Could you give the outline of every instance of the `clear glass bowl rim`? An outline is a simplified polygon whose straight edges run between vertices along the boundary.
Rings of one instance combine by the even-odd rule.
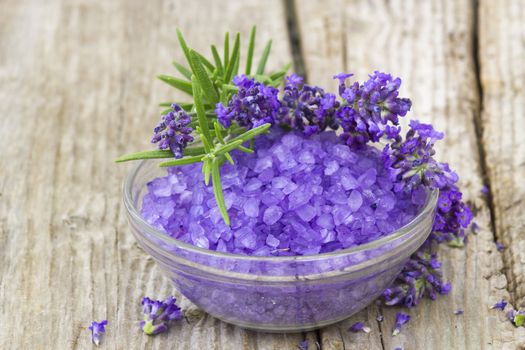
[[[134,222],[139,225],[141,230],[168,244],[174,245],[189,251],[223,259],[242,260],[280,262],[302,262],[320,260],[330,258],[334,258],[378,248],[412,233],[412,231],[436,206],[439,193],[437,189],[430,191],[426,201],[422,209],[410,222],[388,235],[377,240],[364,244],[349,248],[326,253],[311,255],[281,256],[255,256],[235,254],[215,251],[198,247],[176,239],[156,229],[143,219],[134,204],[132,191],[135,180],[140,171],[146,164],[155,162],[155,160],[140,160],[128,174],[124,182],[123,189],[123,200],[128,213]]]

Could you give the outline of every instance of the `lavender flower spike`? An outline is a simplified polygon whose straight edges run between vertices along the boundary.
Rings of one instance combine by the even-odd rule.
[[[370,328],[365,326],[362,322],[355,322],[349,329],[349,331],[356,333],[361,331],[365,333],[370,333],[371,329]]]
[[[516,327],[525,326],[525,312],[523,311],[512,310],[508,312],[508,317],[509,319]]]
[[[267,86],[262,83],[255,81],[255,79],[242,75],[233,78],[233,82],[238,88],[238,92],[234,94],[226,106],[221,103],[217,103],[215,111],[219,121],[225,128],[229,128],[234,120],[239,126],[251,129],[267,123],[273,124],[281,105],[278,99],[278,90],[271,86]]]
[[[169,321],[178,320],[182,318],[181,309],[175,304],[176,300],[174,297],[170,297],[164,301],[152,300],[145,296],[142,301],[144,317],[144,320],[140,322],[141,328],[146,335],[155,335],[163,332],[167,330]]]
[[[301,350],[308,350],[308,340],[304,340],[302,341],[298,344],[298,348]]]
[[[191,118],[178,104],[172,104],[171,109],[168,113],[162,116],[162,120],[154,129],[154,134],[151,140],[152,143],[158,143],[158,149],[170,149],[176,158],[180,158],[183,156],[183,152],[189,142],[190,144],[194,139],[191,135],[193,129],[189,126],[191,122]]]
[[[105,327],[108,323],[107,319],[100,322],[93,321],[91,325],[88,329],[91,330],[92,334],[92,341],[97,347],[100,343],[102,335],[103,334],[105,333]]]
[[[401,330],[401,327],[405,324],[410,320],[410,316],[406,314],[402,313],[396,313],[396,320],[394,329],[392,335],[395,336],[399,334]]]
[[[503,299],[494,304],[494,305],[489,308],[492,309],[497,309],[504,310],[508,302]]]

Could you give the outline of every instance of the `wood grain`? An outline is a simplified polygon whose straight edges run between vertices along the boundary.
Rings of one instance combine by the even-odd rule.
[[[372,306],[340,324],[307,334],[272,335],[242,330],[208,316],[176,292],[152,261],[137,245],[127,228],[121,203],[120,185],[129,167],[112,163],[122,153],[146,147],[151,128],[158,117],[156,103],[182,97],[153,77],[158,74],[172,74],[171,60],[184,60],[174,36],[178,25],[194,48],[206,51],[209,41],[221,42],[223,31],[239,31],[246,37],[253,22],[258,24],[259,54],[266,39],[274,38],[271,68],[290,62],[295,46],[289,43],[285,10],[281,0],[213,1],[156,0],[152,1],[26,0],[3,0],[0,4],[0,258],[0,349],[83,349],[91,347],[87,328],[92,320],[108,319],[110,323],[102,349],[294,349],[305,336],[314,350],[318,339],[323,349],[392,349],[399,345],[406,349],[514,349],[525,345],[525,329],[514,329],[501,312],[487,310],[497,299],[513,297],[515,304],[524,304],[523,182],[523,81],[524,31],[520,21],[524,16],[524,1],[481,1],[478,26],[476,9],[471,1],[364,1],[295,1],[303,57],[310,82],[334,88],[331,76],[343,70],[354,71],[361,80],[373,69],[389,71],[404,78],[403,94],[414,99],[413,117],[432,122],[448,134],[439,154],[459,171],[468,201],[475,207],[481,229],[464,250],[443,248],[444,271],[455,287],[450,295],[435,302],[426,302],[410,312],[413,319],[398,337],[390,337],[396,310]],[[175,293],[188,317],[166,334],[148,338],[138,331],[139,301],[143,295],[160,298]],[[484,163],[488,171],[493,201],[487,201],[480,193]],[[349,334],[346,329],[355,321],[364,321],[372,327],[371,334]],[[475,37],[479,26],[481,82],[477,78]],[[509,248],[502,254],[495,250],[494,234]],[[482,121],[483,139],[476,138],[475,122]],[[490,204],[495,214],[495,232],[491,230]],[[464,316],[453,316],[454,309],[465,309]],[[374,320],[378,314],[386,315],[383,324]]]
[[[411,96],[413,108],[408,118],[414,118],[433,123],[437,129],[446,132],[446,141],[438,148],[438,156],[449,163],[460,175],[466,198],[476,211],[476,221],[482,228],[478,236],[472,236],[465,250],[441,248],[445,275],[453,284],[452,294],[433,302],[425,302],[409,312],[412,320],[399,336],[391,337],[391,333],[398,308],[383,308],[385,319],[377,333],[351,335],[345,330],[353,321],[363,320],[375,327],[376,306],[370,307],[368,312],[321,331],[323,349],[392,349],[398,346],[408,349],[515,349],[525,341],[523,329],[516,330],[505,318],[505,314],[487,309],[495,300],[509,297],[507,281],[502,271],[504,265],[501,254],[496,251],[490,224],[489,206],[479,192],[482,185],[480,159],[474,123],[480,114],[480,98],[477,87],[474,43],[476,10],[470,1],[445,2],[441,1],[363,1],[336,1],[329,6],[320,2],[297,2],[300,29],[302,33],[306,65],[309,81],[316,84],[329,85],[332,75],[342,71],[353,72],[361,80],[374,70],[382,70],[403,78],[402,96]],[[499,120],[491,115],[492,128],[498,129]],[[455,309],[465,309],[463,317],[452,314]],[[523,171],[506,175],[517,180]],[[514,121],[523,116],[518,113],[514,113]],[[519,192],[512,198],[520,198]],[[494,6],[500,2],[489,2]],[[521,16],[514,14],[517,21]]]
[[[88,327],[92,320],[109,319],[109,327],[102,348],[113,349],[270,349],[293,348],[305,335],[269,335],[246,331],[223,323],[208,316],[177,294],[188,317],[167,334],[148,338],[138,330],[141,297],[145,295],[161,298],[176,292],[150,259],[138,247],[128,230],[121,206],[121,183],[129,167],[114,164],[113,160],[120,154],[149,146],[150,128],[158,118],[157,102],[175,99],[172,89],[155,80],[155,75],[175,72],[170,63],[174,59],[183,60],[175,35],[175,27],[180,26],[188,41],[200,50],[211,41],[221,41],[224,30],[239,31],[246,37],[253,23],[260,23],[258,54],[267,38],[274,37],[274,56],[269,63],[272,69],[290,61],[285,19],[281,2],[276,0],[265,4],[254,1],[220,3],[204,1],[109,1],[16,1],[0,3],[0,104],[0,146],[3,151],[0,160],[0,279],[0,349],[48,349],[91,348]]]
[[[525,1],[481,1],[479,10],[480,20],[480,50],[481,86],[483,94],[483,107],[480,120],[483,134],[483,142],[486,152],[487,176],[491,191],[489,198],[492,202],[494,210],[496,235],[506,248],[503,254],[513,302],[516,307],[525,308],[525,182],[523,176],[525,172],[525,147],[523,143],[525,135],[525,27],[522,22],[525,15]]]

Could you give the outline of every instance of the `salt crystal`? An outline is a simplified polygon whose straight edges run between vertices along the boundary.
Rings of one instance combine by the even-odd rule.
[[[298,188],[298,185],[293,182],[290,181],[282,190],[282,192],[286,195],[290,194]]]
[[[269,234],[266,239],[266,244],[269,246],[274,247],[274,248],[278,246],[280,242],[274,235],[270,234]]]
[[[332,148],[332,152],[334,156],[340,160],[345,162],[352,163],[356,161],[357,157],[357,155],[352,152],[348,146],[337,144],[339,145],[334,145]]]
[[[349,198],[348,199],[348,205],[350,209],[352,212],[356,212],[361,206],[363,202],[363,200],[360,192],[356,190],[353,190],[350,194]]]
[[[202,206],[198,205],[194,206],[193,205],[190,209],[190,216],[193,218],[197,218],[204,214],[204,209]]]
[[[263,218],[264,223],[268,225],[272,225],[278,221],[282,216],[283,212],[281,208],[277,206],[274,205],[269,207],[264,211]]]
[[[391,233],[412,219],[426,199],[426,192],[413,191],[412,196],[393,191],[393,185],[386,172],[382,170],[381,152],[368,146],[361,150],[353,151],[347,145],[333,143],[338,139],[334,133],[316,135],[306,138],[297,133],[284,134],[277,131],[256,138],[256,155],[251,155],[234,151],[236,165],[224,164],[221,169],[221,180],[223,184],[225,202],[231,219],[231,226],[225,225],[215,199],[212,186],[204,186],[200,164],[169,168],[166,176],[152,180],[147,186],[148,190],[142,202],[142,216],[154,227],[184,242],[209,249],[236,254],[263,255],[292,255],[325,253],[369,242]]]
[[[296,212],[299,217],[300,218],[304,221],[308,222],[312,220],[315,216],[316,215],[316,211],[314,207],[310,205],[305,205],[296,209]]]
[[[250,249],[254,250],[257,246],[256,237],[255,233],[248,229],[241,232],[243,233],[238,236],[238,238],[235,243],[239,247]]]
[[[274,177],[272,180],[272,187],[280,189],[284,188],[286,185],[290,183],[290,180],[288,178],[281,176],[277,176],[279,177]]]
[[[307,150],[301,150],[299,153],[298,159],[300,163],[307,164],[315,164],[315,159],[312,153]]]
[[[254,170],[256,173],[260,173],[264,170],[272,167],[273,161],[272,163],[272,159],[270,156],[266,156],[268,157],[259,158],[256,163]]]
[[[350,190],[358,188],[359,186],[357,179],[353,176],[354,175],[349,174],[348,175],[340,177],[340,182],[342,186],[345,190]]]
[[[337,205],[333,207],[332,215],[334,220],[334,224],[337,226],[343,224],[345,224],[347,219],[351,216],[351,212],[349,207],[347,206],[341,205]]]
[[[302,138],[292,133],[287,133],[282,137],[281,142],[290,149],[296,147],[300,145],[302,141]]]
[[[262,186],[262,182],[257,178],[253,178],[249,180],[244,187],[243,186],[245,192],[252,192],[257,190]]]
[[[310,189],[306,186],[301,186],[298,188],[288,196],[289,202],[289,209],[294,209],[305,204],[309,201],[312,196],[312,194],[311,189]]]
[[[367,170],[358,178],[358,183],[364,188],[368,188],[374,184],[376,180],[377,172],[376,168],[371,168]]]
[[[293,158],[286,158],[286,160],[285,160],[279,164],[279,170],[282,171],[290,170],[295,168],[298,164]]]
[[[152,182],[153,192],[155,196],[162,197],[167,197],[171,195],[171,187],[169,186],[169,182],[167,179],[163,178],[159,178],[157,179],[156,179]]]
[[[334,225],[333,220],[331,215],[327,213],[320,215],[316,220],[316,224],[323,228],[328,229],[330,229],[334,227]]]
[[[339,164],[334,160],[329,160],[331,161],[325,162],[325,167],[324,174],[330,176],[334,174],[339,168]]]
[[[272,168],[271,167],[262,171],[258,177],[258,179],[264,183],[268,183],[272,180],[274,176],[274,172]]]
[[[259,199],[255,198],[250,198],[245,201],[243,210],[244,210],[245,215],[256,218],[259,214]]]

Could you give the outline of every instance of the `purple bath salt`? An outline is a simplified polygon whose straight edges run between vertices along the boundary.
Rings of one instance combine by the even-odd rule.
[[[144,219],[154,227],[179,240],[207,249],[246,255],[304,255],[330,252],[366,243],[385,236],[411,221],[419,211],[424,201],[423,194],[412,196],[393,191],[393,186],[383,166],[380,151],[370,145],[356,151],[341,143],[333,132],[325,132],[307,138],[301,134],[292,132],[286,134],[273,128],[271,133],[258,137],[255,142],[255,154],[247,154],[237,151],[230,152],[236,165],[225,164],[220,170],[226,206],[231,220],[231,226],[225,226],[215,200],[212,187],[205,187],[200,163],[169,168],[166,176],[157,178],[148,183],[148,190],[143,199],[141,212]]]

